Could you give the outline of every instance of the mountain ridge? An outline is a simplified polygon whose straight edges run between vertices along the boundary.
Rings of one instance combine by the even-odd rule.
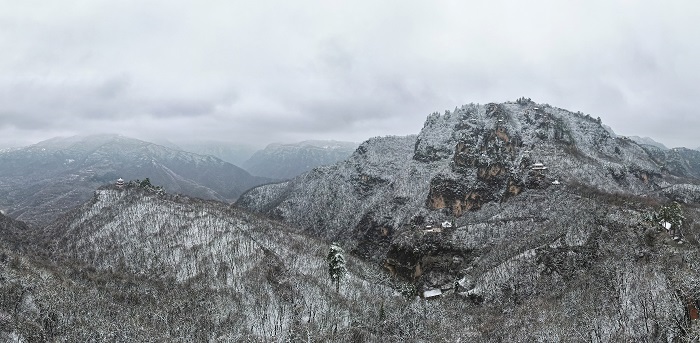
[[[511,341],[548,341],[577,340],[562,332],[576,331],[600,341],[665,340],[691,332],[690,305],[700,293],[691,280],[698,276],[694,259],[698,252],[699,195],[693,153],[681,148],[668,150],[639,144],[626,137],[612,134],[597,118],[522,99],[515,102],[466,105],[441,114],[429,115],[422,130],[416,136],[371,138],[363,143],[349,159],[330,166],[318,168],[285,182],[256,187],[243,194],[235,205],[293,223],[313,236],[342,242],[353,252],[383,265],[392,275],[414,283],[418,291],[429,295],[450,292],[479,305],[499,308],[513,317],[493,318],[496,327],[511,330],[499,339]],[[674,200],[682,201],[683,223],[672,230],[654,219]],[[537,325],[526,320],[533,306],[547,315],[548,327],[557,326],[558,334],[536,339]],[[634,315],[648,302],[656,303],[655,320]],[[646,330],[664,321],[680,323],[675,329]],[[565,330],[553,323],[557,317],[574,324]],[[563,308],[560,299],[577,307]],[[673,262],[672,256],[683,256],[683,262]],[[593,316],[590,311],[595,308],[602,309]],[[581,318],[596,318],[593,323]]]
[[[628,137],[640,145],[651,145],[664,150],[670,149],[663,144],[649,137],[631,136]]]
[[[95,188],[106,183],[114,183],[118,178],[131,179],[150,178],[154,183],[162,185],[168,192],[180,192],[206,198],[232,202],[249,187],[272,181],[268,179],[252,176],[240,168],[211,156],[203,156],[175,150],[155,144],[118,135],[95,135],[51,139],[23,148],[0,153],[0,188],[5,196],[0,197],[0,205],[9,215],[19,219],[24,219],[36,225],[44,225],[63,212],[89,198]]]
[[[237,205],[271,214],[305,227],[312,226],[314,221],[333,223],[327,230],[355,227],[369,208],[406,208],[408,212],[392,220],[392,227],[396,228],[412,221],[412,216],[426,210],[444,209],[445,214],[456,217],[487,202],[503,201],[528,189],[549,187],[553,181],[566,182],[575,180],[612,191],[629,191],[640,193],[660,187],[662,169],[644,150],[630,140],[613,137],[593,118],[542,105],[508,103],[504,104],[467,105],[442,115],[435,113],[429,116],[418,136],[374,138],[363,143],[349,159],[331,166],[320,168],[287,182],[251,189],[237,201]],[[342,208],[341,202],[364,213],[351,215],[352,220],[339,221],[345,214],[324,214],[320,209],[312,210],[300,202],[298,207],[289,195],[298,199],[313,198],[315,203],[328,204],[330,208]],[[541,173],[531,170],[536,162],[548,168]],[[263,198],[270,200],[260,205]],[[584,143],[577,145],[575,139]]]
[[[219,340],[238,341],[246,340],[279,341],[318,339],[324,341],[348,341],[354,336],[373,341],[388,336],[400,340],[435,337],[421,328],[427,325],[444,326],[437,317],[418,323],[407,320],[424,310],[396,292],[397,283],[383,276],[379,266],[374,266],[349,254],[345,256],[347,272],[338,291],[327,275],[326,253],[327,243],[296,233],[284,223],[276,222],[216,201],[159,192],[150,187],[127,184],[121,187],[110,185],[96,190],[92,198],[43,229],[2,225],[4,217],[0,215],[0,277],[11,281],[0,285],[5,295],[0,298],[0,338],[32,339],[36,338],[77,341],[92,339],[126,341],[159,339],[197,341]],[[381,317],[382,323],[373,327],[357,326],[358,322],[369,323]],[[447,339],[472,330],[466,329],[442,335]],[[17,250],[3,248],[6,241],[17,242]],[[388,299],[381,303],[370,303],[365,299]]]

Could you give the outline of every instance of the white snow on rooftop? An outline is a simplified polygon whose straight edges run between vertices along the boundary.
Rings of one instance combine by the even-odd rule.
[[[423,293],[424,298],[429,298],[438,296],[442,295],[442,291],[439,289],[431,289],[433,290],[428,290]]]

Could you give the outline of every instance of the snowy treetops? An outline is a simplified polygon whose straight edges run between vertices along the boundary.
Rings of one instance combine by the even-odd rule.
[[[678,230],[681,226],[684,218],[682,210],[679,203],[674,201],[675,202],[662,206],[656,214],[654,219],[658,222],[665,222],[671,226],[666,229]]]
[[[343,255],[343,250],[337,243],[333,243],[330,248],[327,258],[328,264],[329,269],[328,270],[331,281],[335,283],[336,287],[336,291],[339,291],[339,284],[341,279],[347,274],[347,270],[345,264],[345,259]]]

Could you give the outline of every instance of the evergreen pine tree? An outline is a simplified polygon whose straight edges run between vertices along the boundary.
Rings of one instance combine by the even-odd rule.
[[[661,221],[669,223],[670,225],[669,231],[675,232],[679,232],[684,217],[679,203],[674,201],[670,204],[662,206],[659,211],[657,217]]]
[[[342,277],[344,277],[347,272],[345,265],[345,260],[343,254],[343,250],[337,243],[333,243],[330,248],[327,258],[329,275],[332,281],[335,282],[337,293],[339,290],[339,284]]]

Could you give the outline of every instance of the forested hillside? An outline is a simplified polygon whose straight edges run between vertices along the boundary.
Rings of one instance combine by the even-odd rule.
[[[326,256],[330,244],[297,234],[285,224],[274,222],[240,210],[231,209],[225,204],[175,195],[164,195],[138,187],[99,189],[91,201],[71,212],[44,230],[35,230],[5,217],[2,229],[0,272],[3,282],[4,295],[0,304],[0,337],[10,340],[103,341],[125,342],[159,340],[180,341],[326,341],[375,340],[386,337],[396,340],[428,339],[435,337],[429,327],[448,329],[432,312],[457,314],[458,307],[446,307],[439,302],[429,304],[413,300],[414,294],[410,285],[389,277],[380,267],[345,254],[347,274],[342,278],[338,292],[328,275]],[[444,333],[444,337],[454,338],[463,333],[477,334],[466,327]]]

